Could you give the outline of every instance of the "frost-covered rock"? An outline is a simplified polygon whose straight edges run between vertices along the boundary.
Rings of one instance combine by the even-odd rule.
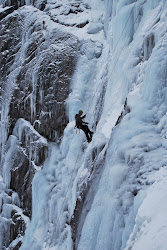
[[[32,186],[32,180],[36,171],[40,171],[47,156],[48,148],[47,140],[38,133],[39,132],[49,140],[59,140],[68,121],[68,118],[65,109],[65,102],[70,90],[70,77],[72,76],[77,57],[77,45],[78,41],[76,37],[70,34],[61,31],[54,26],[52,21],[46,16],[31,6],[25,8],[23,7],[13,14],[9,15],[1,21],[0,25],[1,45],[1,58],[0,65],[1,69],[0,76],[3,81],[1,87],[2,95],[1,104],[1,119],[2,123],[1,130],[1,150],[1,161],[3,165],[3,176],[6,187],[16,191],[20,199],[20,205],[28,216],[31,216]],[[18,232],[17,227],[14,227],[8,236],[13,240]]]
[[[69,93],[69,83],[75,66],[77,46],[77,40],[74,36],[64,33],[59,30],[53,28],[52,32],[49,31],[49,27],[51,23],[38,19],[35,11],[32,7],[32,14],[30,19],[30,13],[23,8],[19,15],[12,15],[1,22],[1,53],[2,59],[0,63],[1,71],[1,76],[4,81],[2,89],[8,88],[9,97],[6,101],[5,108],[8,105],[11,123],[9,129],[10,135],[14,126],[18,118],[23,117],[31,122],[39,133],[51,140],[59,139],[62,134],[65,127],[68,122],[68,118],[65,109],[65,100]],[[30,23],[25,31],[20,22],[26,22],[28,19]],[[47,121],[50,120],[50,125],[48,128]],[[11,85],[10,77],[12,77],[13,84]],[[4,83],[8,81],[10,86],[8,86]],[[11,98],[11,92],[13,92],[12,99]],[[8,72],[10,67],[11,67],[10,72]]]
[[[7,143],[6,153],[4,157],[3,173],[3,177],[5,184],[6,188],[10,188],[10,204],[8,199],[6,200],[2,210],[6,211],[10,211],[10,214],[3,213],[3,217],[9,220],[8,225],[9,234],[4,237],[8,243],[9,237],[11,243],[17,238],[19,234],[23,235],[26,228],[26,223],[28,219],[26,216],[30,218],[31,217],[32,197],[32,180],[36,171],[40,171],[42,165],[46,158],[48,154],[48,145],[47,140],[38,134],[31,124],[23,119],[19,119],[17,122],[13,131],[13,135],[10,136]],[[21,239],[17,243],[20,247],[21,243]],[[23,217],[23,213],[27,215]],[[10,222],[10,218],[12,218],[12,222]],[[12,192],[13,189],[16,192]],[[22,209],[18,208],[21,207]]]
[[[16,148],[13,154],[9,155],[10,159],[6,159],[11,162],[10,170],[11,172],[10,188],[14,190],[18,193],[21,202],[21,206],[25,211],[29,215],[31,215],[31,210],[32,190],[31,192],[32,186],[32,180],[34,175],[36,171],[40,170],[43,163],[47,157],[48,153],[48,145],[47,140],[38,134],[33,128],[30,123],[20,118],[17,122],[15,127],[13,131],[13,136],[17,137]],[[8,157],[8,152],[11,150],[10,146],[7,152],[6,157]],[[12,149],[15,147],[12,145]]]
[[[58,23],[67,27],[76,27],[80,29],[81,29],[86,26],[89,22],[90,14],[90,7],[88,3],[84,3],[84,1],[68,1],[64,0],[63,3],[64,4],[57,2],[59,3],[47,1],[49,2],[46,5],[45,11],[51,16],[52,20],[53,20]]]
[[[20,208],[17,206],[20,206],[20,201],[17,194],[10,189],[3,188],[3,192],[1,188],[0,193],[0,201],[1,207],[0,228],[0,233],[1,231],[0,240],[0,245],[1,249],[10,245],[10,248],[14,249],[18,249],[21,246],[24,233],[27,223],[30,219],[28,217],[24,215],[24,211]]]
[[[31,122],[39,133],[51,140],[59,139],[62,134],[65,127],[68,122],[68,118],[65,109],[65,101],[70,91],[69,87],[70,77],[72,76],[76,60],[77,44],[77,39],[71,35],[54,28],[51,32],[49,27],[52,22],[44,18],[38,19],[35,10],[30,8],[32,11],[31,19],[29,12],[23,9],[20,13],[23,22],[29,22],[29,26],[27,26],[27,30],[21,29],[21,25],[16,26],[16,22],[20,19],[20,15],[11,16],[8,21],[6,20],[1,23],[2,27],[1,34],[3,34],[3,43],[5,43],[5,47],[2,51],[2,55],[4,56],[4,63],[2,67],[3,71],[2,76],[4,79],[8,60],[11,58],[8,67],[12,64],[11,73],[15,75],[12,100],[9,104],[9,112],[11,121],[10,134],[18,118],[23,117]],[[15,35],[18,31],[22,36],[22,44],[19,38],[21,36],[12,39],[4,37],[4,35],[10,38],[10,33],[13,27]],[[7,30],[8,22],[12,27]],[[46,125],[49,120],[50,126]],[[6,54],[4,49],[8,50]],[[11,75],[5,80],[8,81],[10,76]],[[10,50],[7,49],[10,45]],[[11,24],[12,19],[14,19]]]
[[[95,34],[102,30],[103,28],[103,24],[100,22],[94,22],[96,23],[91,23],[88,28],[87,30],[88,34]]]
[[[99,42],[97,41],[85,40],[87,41],[82,41],[80,47],[81,56],[82,55],[84,55],[90,60],[94,58],[99,58],[101,56],[102,52],[103,45]]]

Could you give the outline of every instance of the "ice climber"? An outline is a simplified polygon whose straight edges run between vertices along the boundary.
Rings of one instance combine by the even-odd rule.
[[[92,138],[93,132],[90,131],[87,124],[89,123],[83,121],[83,120],[86,116],[87,115],[82,116],[83,112],[82,110],[79,110],[78,114],[75,115],[76,126],[75,124],[75,126],[79,129],[83,130],[85,133],[88,143],[91,142]]]

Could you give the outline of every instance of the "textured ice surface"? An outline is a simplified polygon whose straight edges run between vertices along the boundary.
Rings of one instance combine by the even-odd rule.
[[[51,33],[53,28],[59,27],[76,35],[81,41],[79,49],[80,54],[71,83],[71,92],[66,103],[70,122],[65,129],[62,141],[60,145],[51,144],[49,156],[44,165],[43,170],[36,173],[33,182],[33,195],[32,218],[27,228],[21,249],[28,250],[31,244],[31,249],[73,249],[71,221],[77,201],[82,199],[82,192],[90,185],[85,207],[81,209],[80,215],[81,220],[76,233],[76,248],[82,250],[104,249],[109,250],[134,249],[157,250],[166,248],[166,216],[165,212],[167,208],[166,195],[166,173],[167,159],[166,155],[167,143],[166,125],[167,117],[167,72],[166,68],[167,32],[166,24],[167,18],[167,1],[141,0],[136,2],[132,0],[112,1],[86,1],[90,6],[77,14],[69,13],[69,1],[49,1],[46,10],[55,21],[47,20]],[[79,109],[83,109],[86,114],[85,120],[89,121],[89,127],[94,130],[93,141],[87,145],[84,133],[74,130],[74,116]],[[97,166],[102,169],[99,173],[94,186],[92,177]],[[8,165],[6,161],[4,178],[8,184],[10,179]],[[90,23],[79,29],[76,25],[86,19]],[[6,206],[6,217],[10,217],[11,210]],[[13,201],[18,202],[17,198],[13,196]]]

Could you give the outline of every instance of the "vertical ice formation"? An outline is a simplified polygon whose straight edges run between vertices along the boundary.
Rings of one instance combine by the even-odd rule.
[[[122,104],[126,94],[130,113],[126,114],[118,125],[113,129],[107,151],[105,166],[97,191],[89,212],[83,224],[81,235],[77,249],[140,249],[144,242],[144,249],[160,248],[165,249],[166,242],[164,235],[166,231],[162,223],[161,225],[163,242],[157,243],[157,238],[151,243],[150,237],[155,236],[159,231],[160,226],[153,213],[147,213],[148,207],[149,194],[150,186],[155,182],[154,188],[163,185],[166,176],[164,173],[166,169],[166,144],[164,134],[165,125],[161,123],[165,120],[167,110],[166,105],[166,61],[165,57],[166,45],[166,29],[165,27],[166,3],[157,1],[138,1],[133,10],[133,15],[138,12],[140,17],[138,25],[134,25],[135,18],[130,19],[125,30],[122,34],[120,41],[124,48],[121,54],[117,51],[113,52],[113,56],[116,60],[117,64],[112,75],[111,73],[114,66],[114,63],[109,71],[109,75],[111,74],[107,88],[107,93],[105,98],[104,111],[107,107],[108,113],[103,111],[103,120],[107,116],[108,124],[101,119],[97,127],[105,134],[112,124],[113,107]],[[135,1],[120,1],[121,5],[116,5],[117,9],[116,15],[112,23],[113,37],[115,40],[114,31],[120,33],[115,37],[117,41],[123,27],[115,29],[122,20],[127,20],[128,16],[125,11],[129,8],[127,5],[133,2],[134,7]],[[160,200],[156,195],[156,190],[154,196],[152,193],[152,205]],[[158,208],[163,212],[166,207],[166,203],[161,200],[161,204]],[[132,30],[132,35],[129,42],[127,38],[130,30]],[[149,232],[148,237],[143,234]],[[143,208],[144,215],[140,214]],[[157,222],[157,231],[154,227]],[[120,57],[117,63],[117,56]],[[160,168],[164,167],[164,171]],[[156,176],[159,176],[157,181]]]
[[[51,156],[45,166],[44,170],[35,176],[33,186],[33,218],[27,230],[22,249],[26,249],[30,240],[34,247],[49,249],[53,247],[69,249],[73,248],[72,238],[77,249],[124,249],[129,246],[135,248],[136,244],[133,235],[136,241],[143,230],[133,225],[138,222],[143,228],[144,224],[144,218],[140,221],[141,214],[139,208],[143,207],[148,197],[148,189],[156,179],[156,172],[158,172],[161,182],[161,167],[166,166],[165,126],[166,108],[166,75],[165,67],[166,63],[165,56],[166,45],[165,11],[163,12],[166,3],[157,1],[118,1],[114,1],[106,11],[105,24],[106,41],[103,39],[103,52],[97,63],[92,61],[89,49],[82,54],[84,44],[81,48],[81,58],[78,62],[72,84],[72,92],[68,100],[68,109],[71,122],[78,108],[85,108],[92,100],[87,117],[91,120],[92,127],[99,120],[92,144],[87,147],[79,140],[82,135],[75,135],[72,122],[66,127],[60,148],[52,147]],[[96,75],[95,82],[90,77],[89,68],[95,69]],[[113,127],[125,106],[129,112],[124,112],[117,126]],[[102,102],[101,115],[97,115],[99,111],[98,101]],[[41,192],[39,188],[41,182],[44,184]],[[100,171],[96,172],[98,162]],[[97,88],[99,93],[94,97]],[[45,205],[49,203],[49,211]],[[103,160],[106,153],[106,161]],[[51,198],[47,198],[50,193]]]

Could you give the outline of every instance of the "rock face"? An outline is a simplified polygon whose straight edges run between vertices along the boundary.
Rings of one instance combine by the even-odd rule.
[[[8,17],[6,22],[4,18],[0,23],[0,66],[1,70],[0,72],[0,76],[3,81],[4,86],[0,86],[3,88],[5,88],[5,82],[7,78],[10,73],[10,68],[14,62],[14,59],[16,54],[20,48],[21,36],[21,19],[17,16],[12,15],[9,19]]]
[[[28,218],[31,218],[32,194],[32,180],[36,171],[40,171],[45,160],[48,154],[48,144],[47,140],[59,143],[61,139],[64,129],[68,122],[68,117],[66,113],[66,99],[70,92],[70,80],[73,74],[77,58],[78,41],[76,37],[70,34],[61,31],[57,29],[49,18],[39,11],[31,6],[31,7],[22,8],[10,15],[8,11],[1,15],[0,28],[0,55],[1,101],[1,117],[2,125],[1,130],[4,134],[1,137],[1,161],[5,183],[4,192],[8,198],[3,201],[2,212],[2,221],[1,231],[3,231],[1,242],[3,242],[2,246],[8,247],[10,245],[10,249],[19,249]],[[17,202],[13,202],[12,197],[17,194]],[[5,1],[4,6],[9,6],[13,3]],[[13,1],[14,8],[18,8],[22,4],[18,2],[18,7]],[[9,212],[6,215],[6,207]]]
[[[8,7],[1,11],[0,12],[0,20],[1,20],[9,14],[13,12],[13,11],[17,8],[13,6],[9,7]]]
[[[69,84],[75,65],[76,60],[77,40],[75,37],[55,29],[52,33],[46,31],[45,23],[40,23],[33,19],[29,26],[31,27],[24,31],[20,30],[20,26],[18,23],[21,16],[9,17],[9,19],[7,23],[3,20],[1,32],[3,38],[2,53],[2,58],[1,62],[4,66],[2,78],[4,78],[6,73],[16,58],[15,55],[18,50],[19,56],[18,60],[22,61],[20,64],[15,61],[14,63],[18,64],[15,69],[16,70],[20,67],[16,76],[15,74],[15,85],[9,111],[11,124],[9,129],[11,133],[16,122],[19,117],[23,117],[31,122],[37,130],[37,131],[48,139],[54,141],[61,136],[65,127],[68,122],[67,116],[65,112],[65,101],[69,93]],[[25,18],[22,14],[21,18],[23,23]],[[7,29],[8,22],[10,25],[9,29]],[[18,32],[20,36],[15,36]],[[49,121],[50,126],[46,125]],[[10,52],[7,50],[10,46]],[[12,31],[13,37],[10,36]],[[28,37],[24,38],[27,34],[28,33]],[[17,31],[17,26],[19,27]]]
[[[16,241],[19,247],[21,242],[20,236],[23,236],[28,218],[31,218],[32,200],[32,180],[36,171],[41,171],[41,166],[46,158],[48,153],[48,144],[46,139],[41,136],[35,130],[30,123],[21,118],[17,122],[13,131],[13,133],[8,139],[6,152],[5,159],[3,167],[4,174],[3,175],[6,187],[5,192],[8,199],[3,201],[2,212],[4,218],[6,218],[6,212],[8,216],[7,219],[9,220],[7,226],[8,230],[8,236],[4,235],[4,240],[6,247],[8,247],[9,239],[12,245],[12,241]],[[17,247],[14,249],[18,249]]]
[[[32,180],[36,170],[40,170],[41,166],[46,158],[48,153],[48,144],[45,138],[41,137],[33,128],[30,123],[20,118],[17,122],[13,132],[13,134],[17,139],[20,145],[16,147],[15,154],[13,158],[13,163],[11,167],[11,177],[10,188],[18,193],[22,206],[24,213],[31,217],[31,205],[32,200],[31,193],[31,186]]]
[[[26,1],[24,0],[16,1],[18,0],[4,0],[3,3],[3,7],[9,6],[13,6],[15,9],[19,9],[18,8],[23,6],[26,5]],[[34,6],[35,6],[41,10],[44,10],[45,6],[47,1],[46,0],[40,1],[35,0],[32,0],[28,2],[33,5]]]

